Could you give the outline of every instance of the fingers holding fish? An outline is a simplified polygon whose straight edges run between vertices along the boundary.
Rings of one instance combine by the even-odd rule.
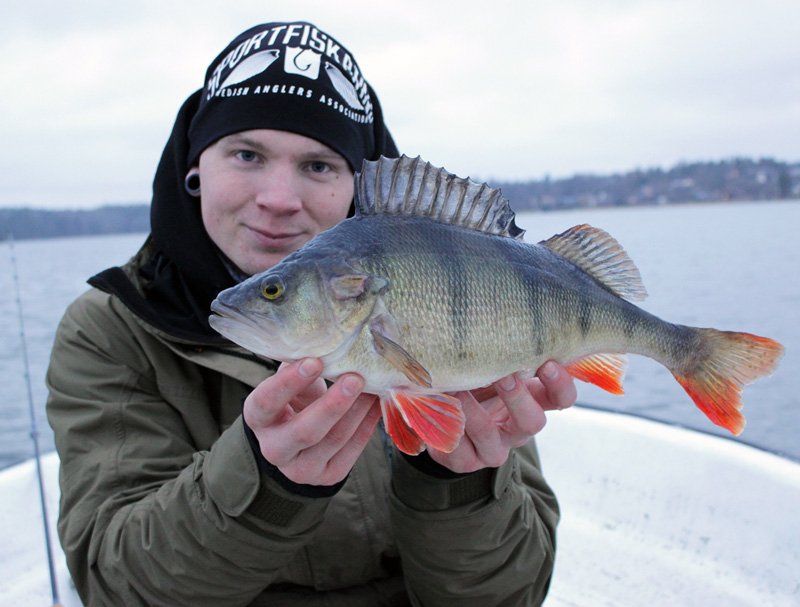
[[[521,380],[516,373],[502,378],[493,384],[497,396],[481,404],[497,423],[500,430],[504,435],[504,441],[513,448],[522,446],[543,429],[546,423],[545,411],[566,409],[576,402],[577,394],[573,379],[561,365],[551,361],[544,365],[535,378]]]
[[[308,359],[282,368],[274,375],[258,385],[245,401],[243,416],[258,440],[262,455],[288,478],[294,482],[313,485],[329,485],[337,483],[345,477],[368,441],[377,423],[380,414],[375,396],[361,394],[365,381],[354,373],[343,376],[317,398],[310,402],[300,396],[316,393],[319,387],[315,385],[322,367],[318,360]]]
[[[577,400],[577,389],[572,377],[563,366],[553,361],[548,361],[538,370],[535,378],[526,382],[529,389],[544,411],[565,409],[572,406]]]
[[[431,456],[439,463],[456,472],[463,473],[471,472],[484,468],[496,468],[502,465],[507,459],[511,449],[523,445],[544,426],[544,413],[530,394],[523,383],[515,379],[515,387],[508,392],[494,396],[480,403],[472,392],[461,392],[456,395],[461,402],[466,420],[463,439],[451,453],[444,453],[428,446]],[[505,402],[504,397],[513,402],[511,406]],[[523,421],[521,427],[518,420]]]
[[[311,379],[315,380],[299,393],[294,396],[291,403],[293,409],[297,411],[301,410],[324,394],[327,389],[327,385],[321,377],[321,360],[313,358],[306,358],[291,364],[294,365],[295,372],[305,379]],[[281,363],[280,368],[286,367],[291,363]]]
[[[244,401],[243,414],[248,426],[255,429],[283,422],[324,392],[324,382],[320,377],[322,370],[322,363],[318,359],[309,358],[287,365],[283,364],[276,373],[259,384]]]
[[[545,411],[566,408],[574,404],[577,394],[573,380],[563,367],[551,361],[553,368],[541,370],[538,377],[523,381],[514,373],[494,383],[490,388],[457,393],[466,417],[464,436],[457,448],[449,454],[428,447],[432,457],[439,463],[456,472],[465,473],[488,467],[498,467],[506,461],[511,450],[524,445],[544,428],[546,421]]]
[[[527,384],[519,379],[516,374],[511,374],[496,382],[498,396],[505,405],[508,412],[508,418],[502,426],[507,435],[509,444],[515,447],[523,445],[533,436],[542,430],[546,423],[546,419],[543,407],[530,391]]]
[[[286,477],[298,483],[313,485],[332,485],[344,479],[350,471],[372,435],[380,418],[380,412],[375,396],[363,394],[357,398],[353,404],[319,441],[299,451],[283,465],[278,467]],[[321,406],[316,403],[308,408]]]
[[[504,446],[499,424],[504,423],[503,417],[507,417],[501,409],[496,410],[497,417],[493,415],[477,401],[470,392],[461,392],[456,395],[461,402],[466,417],[464,435],[459,444],[451,453],[443,452],[428,446],[428,451],[433,459],[440,464],[457,473],[470,473],[487,467],[496,468],[503,464],[507,458],[511,446]]]
[[[349,413],[361,392],[364,384],[362,379],[355,375],[348,375],[343,377],[318,399],[300,411],[291,419],[293,423],[275,427],[275,438],[281,443],[285,443],[299,450],[303,450],[315,446],[327,438],[330,443],[337,447],[346,440],[346,436],[342,433],[341,429],[334,430],[339,422]]]

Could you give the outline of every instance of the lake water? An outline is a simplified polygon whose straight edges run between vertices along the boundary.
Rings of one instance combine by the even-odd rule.
[[[800,252],[800,201],[694,205],[615,209],[593,209],[521,214],[516,222],[527,231],[526,242],[536,242],[583,222],[605,229],[623,245],[640,270],[650,296],[641,307],[671,322],[754,333],[776,339],[786,346],[786,354],[776,374],[745,388],[743,401],[748,424],[739,440],[800,460],[800,323],[796,322],[800,301],[800,281],[796,275]],[[34,406],[43,450],[53,449],[53,437],[45,417],[46,390],[44,380],[55,329],[67,304],[87,288],[85,279],[108,266],[122,264],[142,245],[144,234],[20,241],[13,245],[17,263]],[[9,244],[3,242],[0,252],[0,345],[0,469],[33,456],[26,382]],[[727,432],[712,425],[694,405],[665,368],[646,358],[631,355],[625,383],[626,396],[616,397],[578,381],[579,402],[638,414],[725,436]]]

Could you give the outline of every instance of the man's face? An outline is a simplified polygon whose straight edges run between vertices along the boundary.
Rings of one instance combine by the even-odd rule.
[[[237,133],[223,138],[201,152],[198,165],[201,187],[201,208],[204,225],[210,237],[223,253],[244,273],[251,275],[265,271],[280,262],[285,256],[299,248],[317,234],[332,227],[346,218],[354,194],[353,173],[345,159],[326,145],[308,137],[284,131],[260,129]]]

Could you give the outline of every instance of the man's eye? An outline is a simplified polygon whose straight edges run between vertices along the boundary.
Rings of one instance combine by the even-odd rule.
[[[253,162],[257,159],[257,155],[255,152],[248,150],[243,150],[236,153],[237,157],[245,162]]]
[[[328,171],[330,168],[328,164],[324,162],[320,161],[316,161],[309,163],[309,171],[316,173],[322,173]]]

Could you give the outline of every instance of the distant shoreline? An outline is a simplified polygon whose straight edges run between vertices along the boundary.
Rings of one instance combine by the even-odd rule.
[[[0,238],[5,239],[11,236],[16,240],[133,233],[150,231],[150,204],[130,204],[128,205],[109,205],[89,210],[50,210],[27,208],[0,208]]]
[[[735,158],[718,162],[681,163],[668,170],[659,168],[637,169],[626,173],[603,176],[591,175],[577,175],[568,178],[519,181],[490,180],[489,186],[500,188],[516,212],[612,207],[646,206],[677,204],[800,199],[800,162],[790,163],[767,158],[758,159]],[[121,205],[109,205],[87,210],[40,209],[28,207],[0,208],[0,238],[27,239],[146,232],[150,230],[150,205],[145,203]]]

